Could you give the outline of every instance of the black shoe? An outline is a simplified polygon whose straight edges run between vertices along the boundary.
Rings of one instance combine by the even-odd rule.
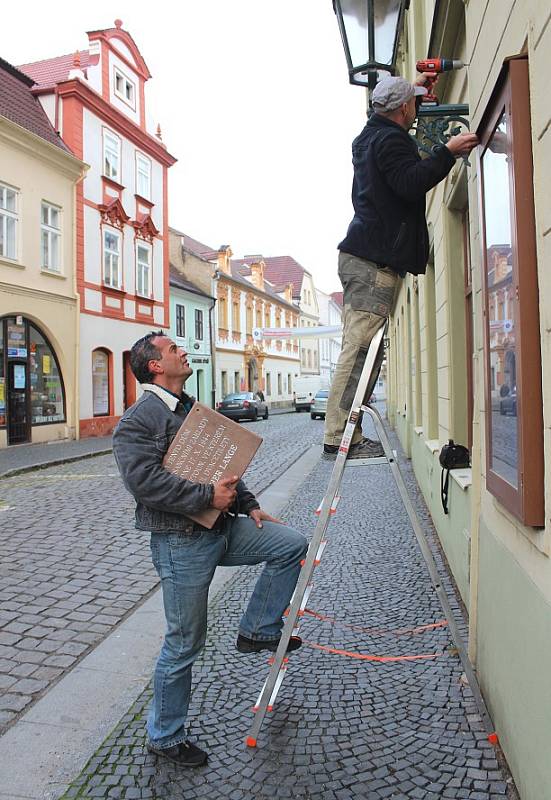
[[[236,644],[237,650],[241,653],[256,653],[264,650],[268,650],[272,652],[276,652],[281,638],[270,640],[253,640],[239,633]],[[297,636],[291,636],[287,648],[286,652],[291,652],[297,650],[302,644],[301,638]]]
[[[324,444],[322,457],[326,460],[335,460],[338,452],[339,447],[335,445]]]
[[[364,437],[362,441],[351,445],[346,459],[372,458],[385,456],[384,450],[380,442],[371,440]],[[340,447],[333,445],[324,445],[323,458],[327,460],[335,460]]]
[[[178,744],[168,748],[158,748],[148,742],[147,747],[148,751],[158,756],[163,757],[176,764],[183,767],[197,767],[203,765],[207,760],[208,754],[192,743],[187,740]]]

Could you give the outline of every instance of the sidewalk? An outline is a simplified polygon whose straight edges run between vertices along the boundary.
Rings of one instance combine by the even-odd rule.
[[[112,436],[92,437],[79,440],[66,440],[47,443],[16,445],[0,450],[0,479],[28,471],[58,464],[67,463],[81,459],[108,453],[112,451]]]
[[[152,758],[145,750],[144,722],[151,691],[148,684],[97,748],[92,730],[87,738],[89,762],[61,797],[172,800],[220,800],[271,800],[294,797],[306,800],[452,800],[497,800],[516,797],[514,788],[489,741],[407,516],[387,465],[346,468],[339,507],[329,529],[328,543],[308,606],[318,616],[306,615],[301,630],[305,645],[290,659],[288,672],[272,714],[268,715],[260,734],[258,748],[250,750],[243,743],[252,719],[251,709],[267,670],[265,657],[238,655],[234,643],[239,617],[255,579],[255,571],[247,567],[234,572],[211,604],[209,634],[205,651],[196,664],[190,720],[192,736],[211,753],[205,768],[183,771]],[[320,460],[312,471],[301,469],[306,479],[280,514],[285,521],[306,532],[313,530],[312,510],[317,507],[328,482],[332,464]],[[408,464],[401,462],[404,476],[427,533],[430,545],[463,635],[467,632],[459,602]],[[86,693],[89,708],[94,706],[93,687],[83,673],[80,687],[73,685],[73,696]],[[124,676],[124,659],[119,662],[118,686],[134,681],[135,667],[130,656],[131,676]],[[63,724],[62,712],[54,710],[54,717],[42,716],[42,723]],[[20,796],[58,798],[60,793],[38,795],[27,792]]]

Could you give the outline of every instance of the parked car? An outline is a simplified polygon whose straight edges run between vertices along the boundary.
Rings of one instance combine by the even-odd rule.
[[[315,395],[313,402],[311,406],[310,415],[313,420],[317,418],[324,419],[326,415],[327,401],[329,394],[329,389],[323,389],[318,391]]]
[[[310,375],[306,376],[300,376],[295,379],[293,397],[293,403],[296,413],[303,410],[310,411],[316,394],[320,389],[329,389],[329,384],[327,378],[319,375]]]
[[[499,409],[501,415],[505,415],[510,414],[516,417],[517,413],[517,396],[516,391],[514,388],[510,393],[505,396],[500,400]]]
[[[258,394],[251,392],[241,392],[226,395],[216,406],[217,410],[226,417],[238,421],[242,419],[256,420],[259,416],[264,419],[268,419],[269,412],[267,403],[261,400]]]

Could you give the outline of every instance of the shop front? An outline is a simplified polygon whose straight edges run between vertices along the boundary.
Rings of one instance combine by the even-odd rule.
[[[38,427],[66,423],[66,402],[62,376],[57,357],[46,336],[35,323],[22,316],[7,316],[0,319],[0,430],[6,434],[2,438],[8,446],[26,443],[33,441],[33,430]]]

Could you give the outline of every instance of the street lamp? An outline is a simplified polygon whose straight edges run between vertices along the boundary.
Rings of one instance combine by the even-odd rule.
[[[337,18],[347,61],[350,83],[373,89],[380,77],[379,73],[394,74],[396,69],[397,47],[404,11],[409,5],[409,0],[333,0],[333,5]]]

